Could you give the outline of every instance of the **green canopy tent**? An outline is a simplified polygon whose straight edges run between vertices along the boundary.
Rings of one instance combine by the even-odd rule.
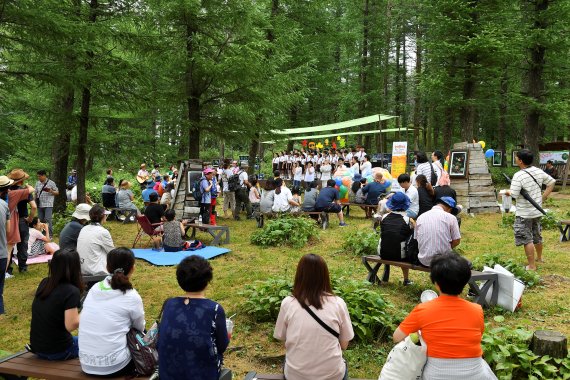
[[[277,130],[271,131],[276,135],[275,139],[280,139],[281,135],[283,135],[282,140],[297,140],[314,139],[330,137],[340,135],[374,134],[379,133],[406,131],[407,133],[407,128],[394,128],[382,130],[379,123],[379,127],[377,130],[367,131],[341,131],[341,130],[368,124],[377,123],[381,121],[393,119],[399,116],[382,115],[377,114],[361,118],[335,123],[317,126],[300,128],[293,128],[281,130]],[[266,144],[275,144],[274,140],[270,141],[262,141]],[[326,132],[318,135],[313,134],[307,135],[310,133],[316,133],[319,132]],[[299,136],[290,136],[292,135],[303,134]]]

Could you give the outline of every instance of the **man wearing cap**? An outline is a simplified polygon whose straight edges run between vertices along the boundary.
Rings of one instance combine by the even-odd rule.
[[[77,171],[74,169],[72,169],[70,175],[68,176],[67,183],[67,187],[70,189],[74,187],[77,183]]]
[[[9,190],[10,186],[14,185],[14,181],[5,176],[0,176],[0,198],[4,199],[8,203],[8,207],[10,215],[10,225],[7,234],[7,241],[8,263],[10,263],[12,251],[15,245],[20,242],[19,225],[19,216],[17,206],[20,201],[27,200],[30,194],[34,193],[34,188],[28,185],[26,188],[13,190]],[[3,268],[5,271],[6,267]]]
[[[29,233],[29,224],[36,215],[37,211],[37,207],[32,194],[29,194],[27,198],[17,203],[17,211],[19,219],[18,226],[20,237],[20,242],[16,245],[17,252],[19,272],[27,272],[28,245]],[[11,190],[16,190],[24,188],[24,181],[29,178],[29,175],[21,169],[14,169],[9,173],[8,177],[14,181]],[[28,211],[28,203],[31,209],[32,210]],[[11,272],[11,265],[8,271]]]
[[[430,266],[431,260],[435,255],[449,251],[459,245],[461,238],[457,218],[450,213],[456,210],[456,202],[450,197],[445,196],[435,201],[438,203],[432,209],[420,215],[417,220],[414,232],[415,237],[418,242],[419,250],[418,258],[421,263],[426,266]]]
[[[48,178],[45,170],[40,170],[37,172],[38,180],[35,185],[36,196],[38,209],[38,216],[41,221],[45,223],[48,223],[50,236],[53,236],[52,225],[52,219],[53,207],[55,196],[59,195],[59,191],[56,184]]]
[[[239,215],[241,210],[242,204],[245,204],[246,211],[248,219],[253,219],[251,202],[250,202],[248,194],[248,188],[251,186],[248,180],[247,170],[249,166],[247,162],[243,162],[241,165],[241,168],[237,174],[239,174],[240,187],[236,190],[235,194],[236,202],[235,201],[234,218],[236,220],[240,220]]]
[[[144,163],[140,165],[140,169],[137,174],[137,180],[141,186],[141,190],[145,189],[146,184],[149,179],[149,173],[146,169],[146,164]]]
[[[212,191],[214,184],[213,182],[214,170],[210,168],[206,168],[203,172],[203,176],[200,182],[200,191],[202,195],[200,202],[200,211],[201,219],[203,223],[208,224],[210,221],[211,199]]]
[[[77,249],[77,242],[79,234],[82,228],[86,225],[90,218],[89,213],[92,207],[91,205],[85,203],[81,203],[77,205],[72,217],[71,221],[66,224],[61,232],[59,236],[59,241],[60,249],[64,249],[67,248],[75,250]]]

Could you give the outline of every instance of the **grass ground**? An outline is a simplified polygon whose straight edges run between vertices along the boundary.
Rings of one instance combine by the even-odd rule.
[[[360,210],[351,210],[351,216],[347,218],[348,228],[339,228],[335,217],[331,218],[332,227],[320,233],[319,238],[301,249],[282,247],[263,249],[253,246],[248,241],[255,228],[255,221],[219,219],[218,223],[230,226],[232,237],[228,246],[232,252],[211,261],[214,271],[214,279],[206,295],[223,305],[228,315],[236,314],[236,324],[230,348],[225,356],[225,364],[234,371],[239,380],[249,370],[279,373],[284,352],[283,345],[272,338],[273,323],[255,324],[243,311],[244,298],[240,293],[246,285],[275,275],[293,278],[296,264],[301,256],[307,253],[317,253],[324,256],[331,270],[331,275],[364,280],[366,272],[359,258],[341,249],[344,239],[352,232],[371,228],[371,223]],[[522,326],[529,330],[554,329],[570,336],[570,276],[570,243],[558,242],[558,230],[544,231],[546,263],[541,265],[538,270],[543,280],[542,284],[526,291],[523,296],[523,306],[518,312],[511,313],[496,309],[486,311],[486,321],[494,325],[493,315],[504,314],[506,326]],[[20,350],[28,342],[32,299],[38,283],[47,273],[47,264],[32,265],[29,272],[6,281],[4,295],[6,314],[0,317],[0,350],[12,352]],[[460,251],[470,259],[485,253],[499,253],[524,263],[523,249],[514,247],[512,229],[499,227],[501,214],[489,214],[463,217]],[[148,325],[156,317],[164,298],[182,294],[175,280],[175,267],[156,267],[138,260],[132,282],[143,298]],[[352,344],[346,353],[351,376],[363,378],[376,378],[392,345],[386,342],[377,342],[368,345]],[[413,271],[410,275],[415,284],[406,288],[401,285],[401,272],[394,269],[390,283],[377,288],[397,309],[408,313],[418,302],[421,291],[433,288],[426,273]],[[117,246],[131,246],[136,232],[136,225],[125,225],[110,221],[107,225]],[[570,211],[570,195],[558,195],[546,205],[561,216]],[[207,245],[210,240],[209,235],[198,234]]]

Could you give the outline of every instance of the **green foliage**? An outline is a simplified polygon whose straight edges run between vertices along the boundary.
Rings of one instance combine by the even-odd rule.
[[[284,215],[284,216],[271,220],[261,229],[254,232],[251,236],[251,243],[262,247],[273,246],[288,245],[297,248],[303,247],[309,239],[318,236],[318,230],[314,220],[309,218]]]
[[[72,213],[75,211],[75,204],[68,202],[66,206],[66,211],[59,213],[54,213],[52,219],[53,226],[52,227],[54,236],[59,235],[59,234],[66,224],[70,221]]]
[[[540,219],[541,225],[543,230],[554,230],[558,228],[558,217],[555,213],[551,211],[547,211],[546,215],[542,216],[541,221]],[[499,226],[503,228],[508,228],[512,229],[515,219],[515,214],[511,213],[503,213]]]
[[[540,283],[540,277],[536,271],[528,271],[518,263],[511,259],[505,258],[501,253],[488,253],[477,257],[473,262],[473,268],[477,270],[483,270],[484,265],[492,268],[497,263],[514,274],[515,277],[525,283],[526,286],[530,288]]]
[[[368,342],[388,337],[395,329],[400,318],[395,317],[396,312],[391,304],[383,299],[382,295],[372,289],[372,285],[367,282],[339,278],[332,281],[333,292],[346,302],[355,334],[359,341]],[[282,299],[291,294],[293,285],[290,281],[282,278],[271,278],[265,281],[259,281],[252,285],[248,285],[242,293],[247,299],[244,305],[246,313],[250,315],[258,322],[274,322],[278,315]]]
[[[512,166],[504,167],[496,167],[488,166],[492,177],[493,184],[498,188],[509,188],[510,186],[503,174],[503,173],[512,178],[513,176],[519,169],[518,167],[510,167]]]
[[[570,357],[563,359],[555,359],[548,356],[539,356],[533,353],[529,348],[529,343],[533,333],[521,328],[496,327],[498,328],[487,329],[482,339],[482,345],[485,359],[489,364],[498,378],[507,380],[514,379],[570,379]],[[501,316],[496,316],[495,320],[500,323],[505,319]]]
[[[378,234],[373,231],[358,230],[351,233],[347,236],[345,241],[343,245],[343,249],[347,252],[355,256],[373,255],[377,254],[377,250],[379,239]]]

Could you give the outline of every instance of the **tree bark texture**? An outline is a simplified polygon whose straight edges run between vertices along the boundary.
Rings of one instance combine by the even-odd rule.
[[[415,88],[414,93],[413,125],[414,130],[413,133],[413,146],[415,150],[419,150],[419,135],[421,118],[420,111],[420,105],[421,99],[419,90],[421,77],[422,67],[422,49],[420,43],[422,36],[422,32],[419,25],[416,28],[416,59],[414,81]]]
[[[66,209],[67,196],[65,191],[67,179],[67,173],[71,140],[71,132],[74,128],[73,125],[75,121],[72,118],[74,102],[74,92],[73,88],[68,88],[64,90],[61,101],[61,118],[57,127],[58,131],[56,137],[53,141],[52,150],[52,159],[54,167],[52,178],[60,190],[59,195],[55,197],[54,206],[54,211],[61,212]]]
[[[539,164],[539,144],[544,134],[545,127],[540,121],[540,117],[542,116],[545,99],[544,91],[545,87],[545,81],[543,77],[545,62],[546,47],[535,37],[533,42],[529,49],[529,64],[524,81],[525,88],[524,91],[527,98],[525,109],[524,145],[534,153],[534,164]],[[531,12],[533,21],[532,29],[534,34],[539,35],[543,35],[548,26],[547,17],[543,14],[548,10],[549,0],[542,0],[540,1],[528,1],[533,8]]]
[[[460,112],[461,134],[463,141],[472,141],[474,137],[474,132],[476,116],[475,101],[476,83],[476,70],[475,68],[478,62],[478,55],[474,52],[466,53],[465,60],[465,67],[463,83],[463,100]],[[477,0],[470,0],[469,5],[471,9],[469,16],[471,20],[471,25],[467,34],[468,39],[474,38],[475,34],[475,29],[478,22]]]
[[[507,121],[506,117],[508,109],[508,73],[505,67],[503,75],[500,82],[500,92],[499,115],[499,120],[497,141],[499,150],[503,152],[503,158],[506,157],[506,141]],[[502,166],[505,167],[506,165],[506,161],[504,158],[502,161]]]
[[[185,80],[186,98],[188,110],[188,119],[189,123],[187,136],[188,150],[188,158],[197,160],[200,156],[200,141],[201,127],[200,123],[201,119],[200,115],[201,107],[200,97],[205,88],[202,88],[202,85],[206,86],[207,78],[199,78],[196,74],[193,60],[194,52],[194,43],[195,37],[198,32],[196,21],[191,17],[187,17],[185,21],[186,23],[186,71]]]

